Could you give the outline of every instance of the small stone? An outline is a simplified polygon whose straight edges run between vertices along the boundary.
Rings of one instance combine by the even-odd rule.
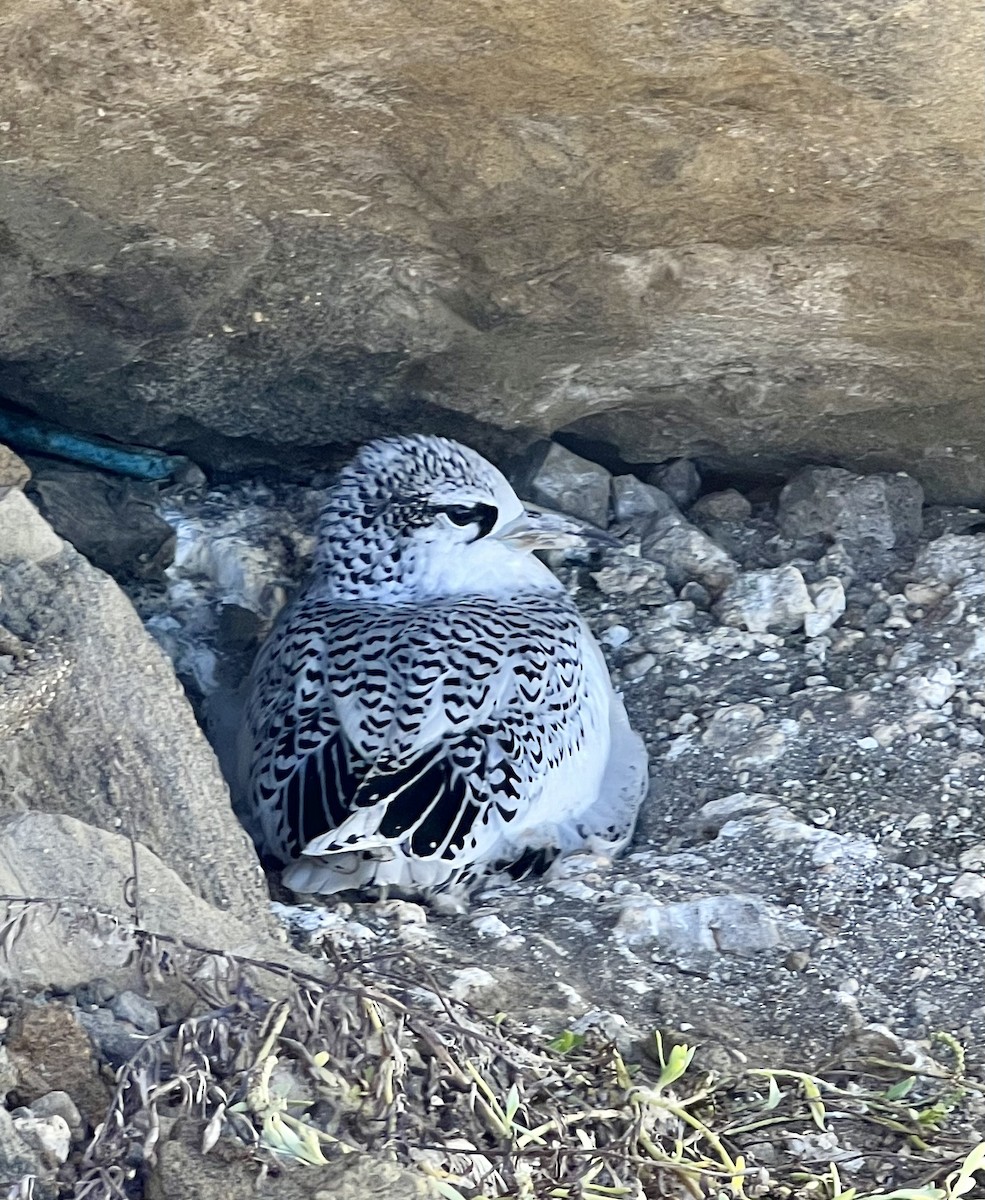
[[[909,603],[930,608],[940,602],[948,592],[947,584],[934,586],[926,583],[909,583],[904,588],[904,595]]]
[[[453,973],[451,982],[448,987],[448,995],[455,1000],[467,1000],[476,993],[496,985],[496,980],[494,976],[484,969],[476,967],[458,969]]]
[[[696,579],[714,594],[720,593],[739,573],[739,566],[724,550],[698,529],[679,518],[671,516],[657,519],[644,532],[641,544],[641,555],[664,565],[668,582],[678,588]]]
[[[641,678],[650,672],[657,664],[657,659],[655,655],[648,652],[625,664],[622,669],[623,679],[634,681]]]
[[[985,896],[985,875],[969,872],[962,872],[949,887],[949,894],[956,899],[978,899]]]
[[[551,443],[545,457],[529,482],[529,491],[535,501],[560,512],[579,517],[603,528],[608,525],[611,475],[604,467],[572,453],[556,443]]]
[[[750,954],[784,945],[794,948],[810,940],[811,932],[799,921],[755,895],[726,894],[703,897],[692,901],[662,903],[644,893],[625,902],[616,926],[616,936],[631,944],[655,940],[663,950],[728,952]]]
[[[801,973],[806,969],[810,962],[810,953],[806,950],[794,950],[787,955],[784,961],[784,966],[790,971],[796,973]]]
[[[985,870],[985,843],[976,843],[961,852],[958,859],[959,866],[965,871],[980,871]]]
[[[47,1093],[30,1102],[30,1111],[34,1116],[42,1118],[57,1116],[61,1117],[73,1134],[82,1129],[83,1125],[82,1117],[75,1103],[69,1094],[63,1091],[57,1090]]]
[[[617,649],[629,641],[632,635],[630,630],[625,625],[614,625],[602,632],[599,639],[602,643],[614,649]]]
[[[160,1028],[160,1017],[156,1006],[149,1000],[132,991],[126,990],[115,995],[109,1006],[111,1011],[117,1018],[127,1021],[141,1031],[147,1034],[157,1032]]]
[[[634,475],[621,475],[612,478],[612,509],[616,521],[628,522],[655,515],[679,514],[676,506],[671,498],[658,488],[643,482]]]
[[[953,696],[957,686],[954,676],[947,667],[939,666],[928,672],[911,678],[907,683],[907,691],[918,703],[928,708],[939,709]]]
[[[495,939],[504,938],[512,932],[509,926],[498,917],[493,914],[488,914],[474,918],[471,922],[472,928],[482,937]]]
[[[39,1156],[42,1162],[51,1169],[67,1162],[71,1146],[71,1137],[69,1127],[64,1119],[57,1114],[49,1117],[23,1116],[13,1118],[13,1125],[17,1133]]]
[[[122,1021],[105,1009],[98,1009],[91,1012],[79,1011],[78,1022],[86,1032],[101,1056],[115,1067],[120,1066],[138,1052],[145,1042],[145,1035],[139,1032],[128,1022]]]
[[[678,459],[652,468],[647,475],[647,481],[664,491],[681,509],[686,508],[695,501],[701,489],[701,478],[693,462],[688,459]]]
[[[734,489],[728,489],[724,491],[707,494],[698,498],[688,511],[688,517],[699,522],[704,520],[745,522],[752,514],[752,505],[742,494]]]
[[[791,633],[803,624],[805,616],[816,611],[803,577],[797,568],[790,565],[773,569],[745,572],[727,587],[714,608],[715,614],[722,623],[760,633],[769,630]]]
[[[776,761],[783,755],[786,749],[786,737],[780,729],[766,731],[739,748],[729,759],[729,769],[735,773],[760,767]]]
[[[684,584],[679,593],[679,600],[692,603],[696,609],[706,611],[710,608],[712,599],[708,589],[696,581],[692,580]]]
[[[712,748],[725,748],[740,745],[748,740],[751,733],[765,718],[765,714],[761,706],[747,702],[720,708],[709,719],[702,737],[702,742]]]
[[[843,614],[846,608],[846,598],[843,584],[839,578],[829,576],[816,583],[808,584],[808,592],[816,610],[804,615],[804,631],[808,637],[815,638],[827,632]]]
[[[921,846],[910,848],[903,853],[900,860],[905,866],[913,868],[918,868],[926,865],[930,860],[930,855],[927,849]]]

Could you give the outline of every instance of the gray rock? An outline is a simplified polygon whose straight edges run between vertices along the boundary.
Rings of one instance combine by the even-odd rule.
[[[916,480],[903,473],[860,476],[843,469],[831,467],[809,467],[800,472],[781,491],[777,518],[784,534],[796,541],[822,536],[827,539],[838,540],[853,548],[867,546],[886,550],[908,545],[919,535],[922,525],[923,490]]]
[[[844,613],[846,608],[846,599],[844,587],[840,579],[829,575],[816,583],[808,584],[808,591],[815,610],[804,615],[804,630],[808,637],[817,637],[827,632]]]
[[[549,508],[578,517],[602,528],[608,525],[611,474],[599,465],[572,453],[556,443],[551,443],[545,457],[530,479],[529,491],[533,500]]]
[[[0,562],[4,563],[0,621],[29,651],[7,676],[0,694],[0,733],[6,750],[0,757],[0,821],[28,808],[66,813],[110,832],[132,829],[135,837],[168,864],[198,895],[262,926],[266,920],[266,887],[253,847],[232,813],[225,782],[167,659],[144,629],[132,607],[117,585],[58,538],[21,491],[13,490],[0,501]],[[60,895],[54,876],[50,887],[33,894]]]
[[[914,579],[933,584],[943,584],[953,588],[965,585],[985,587],[982,577],[982,562],[985,555],[985,533],[974,536],[946,534],[931,542],[918,553],[911,572]]]
[[[91,1011],[79,1010],[78,1015],[79,1023],[91,1039],[101,1061],[107,1062],[114,1068],[118,1068],[137,1054],[146,1040],[146,1036],[127,1021],[120,1020],[104,1008]]]
[[[699,951],[746,954],[778,947],[797,948],[809,942],[814,935],[808,927],[756,895],[714,895],[693,900],[662,904],[645,895],[630,900],[624,905],[615,930],[616,935],[631,945],[652,941],[664,949],[688,952]]]
[[[791,632],[801,627],[807,615],[813,613],[815,609],[803,577],[798,569],[791,565],[769,570],[745,572],[727,587],[714,608],[715,614],[724,625],[735,626],[754,632],[776,631]]]
[[[14,1116],[13,1122],[15,1130],[27,1145],[35,1152],[42,1163],[49,1168],[55,1168],[67,1161],[71,1147],[71,1136],[69,1126],[63,1117],[57,1114],[45,1117],[36,1115]]]
[[[0,500],[10,489],[22,489],[30,478],[31,472],[27,465],[8,447],[0,442]]]
[[[717,709],[710,718],[702,735],[702,742],[713,749],[719,749],[736,746],[748,740],[753,730],[765,720],[765,713],[759,705],[747,702],[732,705]]]
[[[109,1007],[114,1016],[129,1023],[144,1033],[154,1033],[160,1029],[160,1019],[157,1007],[151,1000],[130,990],[122,990],[112,1000]]]
[[[44,1094],[33,1100],[30,1105],[30,1110],[35,1116],[44,1118],[58,1116],[64,1120],[70,1131],[74,1134],[81,1131],[83,1126],[83,1120],[78,1108],[70,1095],[66,1091],[55,1090]]]
[[[92,563],[119,579],[133,576],[143,578],[159,577],[174,557],[175,532],[154,510],[158,490],[151,485],[58,464],[45,464],[35,468],[28,492],[57,533],[70,543]]]
[[[667,493],[649,484],[645,483],[633,475],[614,476],[611,483],[613,515],[618,522],[630,522],[656,515],[661,516],[678,513],[677,506]]]
[[[752,505],[741,493],[734,489],[728,489],[720,492],[710,493],[698,498],[688,509],[688,517],[695,521],[745,521],[752,513]]]
[[[67,991],[98,975],[125,989],[139,984],[139,969],[129,960],[135,944],[130,931],[134,916],[123,898],[132,891],[128,881],[134,872],[130,839],[89,826],[69,816],[29,811],[0,823],[0,893],[57,897],[63,902],[54,921],[55,909],[46,905],[28,912],[4,964],[7,975],[22,985]],[[259,907],[245,922],[208,904],[143,845],[136,845],[141,920],[146,929],[214,948],[282,961],[288,949],[266,935],[265,911]]]
[[[8,1094],[16,1085],[18,1081],[17,1073],[4,1046],[0,1045],[0,1105],[4,1102]]]
[[[701,489],[701,478],[695,465],[690,459],[682,458],[656,466],[648,474],[647,481],[664,491],[680,509],[686,509],[695,501]]]
[[[921,707],[939,709],[952,697],[957,689],[957,682],[950,668],[941,664],[912,676],[907,682],[906,687],[908,692]]]
[[[783,730],[772,728],[763,731],[739,747],[729,758],[730,769],[737,774],[742,771],[762,767],[781,758],[787,749],[787,741]]]
[[[36,1185],[32,1194],[40,1200],[46,1200],[54,1195],[52,1185],[55,1170],[44,1161],[38,1148],[26,1140],[17,1129],[16,1120],[6,1109],[0,1108],[0,1181],[8,1187],[14,1195],[18,1195],[16,1188],[19,1183],[29,1177],[35,1177]]]
[[[19,488],[10,488],[0,499],[0,564],[11,565],[21,560],[39,564],[55,557],[62,551],[62,542]]]
[[[670,516],[656,519],[645,531],[641,544],[641,554],[662,564],[665,568],[668,581],[675,587],[679,588],[692,581],[698,581],[713,594],[719,594],[739,574],[739,567],[731,557],[705,534],[679,517]]]
[[[201,1152],[205,1123],[191,1119],[175,1123],[158,1142],[154,1164],[148,1169],[145,1200],[242,1200],[256,1193],[256,1163],[249,1149],[233,1138],[221,1138],[207,1156]],[[444,1195],[435,1180],[374,1154],[350,1153],[315,1169],[281,1170],[265,1179],[263,1194],[271,1200],[399,1200],[439,1200]]]

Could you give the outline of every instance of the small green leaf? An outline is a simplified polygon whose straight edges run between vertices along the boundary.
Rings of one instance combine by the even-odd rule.
[[[899,1100],[905,1097],[912,1089],[916,1081],[916,1076],[909,1076],[899,1081],[888,1089],[884,1094],[885,1099],[891,1101]]]
[[[548,1048],[559,1053],[565,1054],[579,1047],[585,1042],[585,1035],[575,1033],[569,1030],[565,1030],[548,1043]]]
[[[520,1098],[518,1086],[515,1082],[510,1088],[507,1095],[505,1107],[505,1111],[506,1123],[512,1127],[514,1119],[519,1108]]]
[[[779,1104],[782,1098],[782,1093],[777,1082],[775,1076],[769,1075],[769,1082],[768,1097],[763,1107],[768,1111],[775,1109]]]
[[[668,1086],[684,1075],[694,1057],[695,1048],[680,1043],[673,1046],[663,1066],[657,1085],[658,1089]]]

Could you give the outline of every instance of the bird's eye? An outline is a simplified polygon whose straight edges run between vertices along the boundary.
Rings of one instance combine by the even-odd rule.
[[[474,504],[450,504],[440,506],[439,511],[443,512],[453,524],[463,528],[473,524],[478,525],[480,538],[490,532],[495,525],[498,516],[498,512],[495,506],[479,502]]]

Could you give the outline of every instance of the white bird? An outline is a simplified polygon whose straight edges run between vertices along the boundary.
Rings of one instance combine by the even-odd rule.
[[[584,542],[582,528],[555,514],[527,512],[504,476],[475,451],[444,438],[415,436],[372,441],[343,471],[326,501],[312,576],[272,631],[253,668],[245,729],[249,802],[266,853],[286,866],[282,881],[293,891],[324,894],[372,885],[421,894],[466,889],[485,873],[581,849],[618,853],[628,843],[648,782],[645,750],[612,686],[600,649],[561,583],[531,551]]]

